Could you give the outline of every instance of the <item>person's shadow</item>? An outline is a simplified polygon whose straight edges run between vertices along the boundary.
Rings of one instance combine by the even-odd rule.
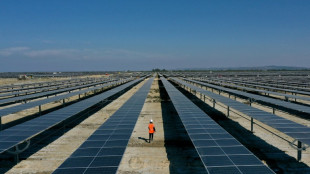
[[[143,137],[138,137],[138,139],[141,139],[145,141],[145,142],[149,142],[147,141],[150,140]]]

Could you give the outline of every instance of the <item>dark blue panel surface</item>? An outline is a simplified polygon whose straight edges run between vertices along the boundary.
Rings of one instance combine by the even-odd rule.
[[[239,167],[244,166],[251,166],[264,167],[268,173],[274,173],[259,160],[239,142],[222,128],[180,92],[165,79],[161,78],[165,88],[180,118],[202,161],[205,166],[208,173],[221,174],[221,173],[230,174],[236,173],[240,174],[242,173]],[[187,83],[179,82],[186,86],[190,86]],[[178,81],[173,78],[175,81]]]

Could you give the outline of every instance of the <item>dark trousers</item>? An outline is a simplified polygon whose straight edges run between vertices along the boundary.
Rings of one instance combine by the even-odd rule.
[[[152,141],[153,141],[153,133],[149,133],[149,142]]]

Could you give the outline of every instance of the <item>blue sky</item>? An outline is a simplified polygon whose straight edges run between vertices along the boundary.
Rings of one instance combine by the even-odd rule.
[[[164,68],[168,69],[252,66],[263,66],[270,65],[310,67],[310,0],[259,0],[255,1],[243,0],[238,1],[230,0],[197,0],[193,1],[177,0],[173,1],[161,0],[65,0],[0,0],[0,72],[15,71],[84,71],[127,70],[150,70],[154,68]]]

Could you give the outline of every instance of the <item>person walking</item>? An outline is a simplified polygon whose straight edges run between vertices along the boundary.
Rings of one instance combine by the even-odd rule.
[[[155,131],[156,133],[155,125],[154,127],[153,121],[151,118],[149,125],[148,124],[149,134],[149,144],[152,140],[153,142],[153,135]]]

